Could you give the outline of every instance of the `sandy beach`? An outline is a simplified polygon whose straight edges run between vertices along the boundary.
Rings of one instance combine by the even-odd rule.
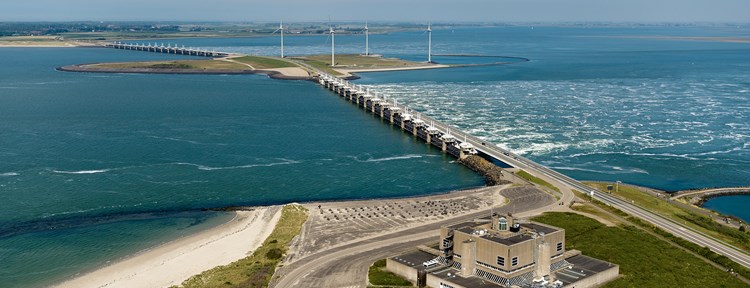
[[[259,247],[273,230],[281,215],[281,206],[276,206],[258,208],[252,211],[237,211],[235,217],[229,222],[203,232],[170,242],[158,247],[143,252],[132,257],[62,283],[55,287],[168,287],[174,285],[178,285],[188,278],[203,271],[241,259]]]

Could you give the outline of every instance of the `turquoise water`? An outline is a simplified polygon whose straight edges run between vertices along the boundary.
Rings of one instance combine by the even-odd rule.
[[[437,29],[433,34],[433,53],[438,54],[469,54],[526,57],[531,61],[512,65],[379,73],[363,73],[357,82],[375,87],[378,91],[429,115],[467,130],[478,136],[578,179],[627,182],[671,191],[694,188],[750,185],[750,66],[750,43],[658,39],[659,36],[695,37],[750,37],[748,25],[712,27],[634,27],[502,27]],[[371,36],[372,53],[425,62],[427,36],[423,31]],[[268,55],[278,54],[277,37],[267,37],[260,39],[235,39],[219,42],[202,39],[179,40],[184,44]],[[325,37],[291,37],[286,40],[288,54],[329,53]],[[362,53],[364,36],[337,36],[336,49],[342,53]],[[432,60],[445,63],[483,63],[488,59],[435,56]],[[725,213],[738,215],[743,211],[718,205],[716,209]]]
[[[53,71],[56,66],[79,63],[169,58],[164,54],[99,49],[0,49],[0,158],[0,259],[12,259],[0,265],[0,280],[15,286],[39,286],[172,238],[210,226],[225,219],[226,214],[199,212],[204,208],[314,200],[417,195],[482,184],[481,179],[428,146],[385,125],[309,82],[272,81],[262,76],[118,75],[76,74]],[[691,188],[750,185],[750,44],[650,39],[639,36],[750,36],[750,29],[743,27],[643,27],[609,28],[510,27],[442,29],[434,31],[434,53],[527,57],[532,61],[501,66],[362,74],[361,84],[370,85],[412,107],[579,179],[620,181],[670,190]],[[426,60],[426,35],[420,31],[370,36],[373,53],[419,61]],[[277,37],[218,39],[182,39],[169,42],[218,50],[269,55],[278,54]],[[329,52],[325,37],[288,37],[285,42],[289,55]],[[353,53],[363,52],[363,36],[336,36],[338,52]],[[749,198],[731,198],[742,205],[712,205],[717,198],[706,204],[724,213],[740,215]],[[449,63],[484,63],[487,59],[435,56],[434,61]],[[73,252],[76,242],[86,243],[81,252]]]
[[[161,54],[100,49],[0,49],[0,234],[0,281],[5,286],[41,286],[157,244],[225,221],[230,214],[201,210],[238,205],[260,205],[321,200],[411,196],[482,185],[481,178],[434,149],[356,109],[324,89],[309,82],[272,80],[262,75],[219,76],[180,75],[84,74],[54,71],[57,66],[81,63],[175,58]]]

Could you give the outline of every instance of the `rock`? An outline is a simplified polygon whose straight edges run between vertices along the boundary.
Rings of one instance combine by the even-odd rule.
[[[510,181],[504,179],[503,174],[503,169],[490,162],[479,156],[474,155],[470,155],[461,160],[460,158],[459,162],[484,177],[486,185],[491,186],[501,185],[510,183]]]

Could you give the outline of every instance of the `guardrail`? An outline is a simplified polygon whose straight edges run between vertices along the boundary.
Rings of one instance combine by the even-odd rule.
[[[568,176],[548,168],[522,156],[516,154],[511,151],[493,145],[489,145],[483,140],[465,132],[454,126],[443,123],[433,118],[412,110],[404,105],[393,102],[393,106],[407,111],[411,110],[415,117],[424,121],[444,133],[451,133],[458,141],[462,140],[473,145],[475,149],[517,168],[524,169],[530,172],[536,172],[556,180],[572,189],[588,194],[605,203],[644,220],[673,234],[699,245],[707,247],[713,251],[725,256],[742,265],[750,268],[750,255],[713,237],[683,225],[669,218],[650,212],[643,207],[602,192],[588,186]],[[346,86],[355,87],[347,81],[326,73],[308,65],[302,64],[322,76],[331,79],[337,79],[336,81]]]

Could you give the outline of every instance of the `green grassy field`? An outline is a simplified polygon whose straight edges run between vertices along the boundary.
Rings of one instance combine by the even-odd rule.
[[[368,282],[371,284],[370,287],[413,287],[413,284],[409,281],[391,272],[385,270],[386,264],[386,259],[382,259],[377,261],[369,268],[368,275]]]
[[[336,56],[336,68],[398,68],[420,66],[426,65],[423,63],[415,62],[391,58],[373,57],[351,54],[341,54]],[[307,64],[333,75],[343,75],[331,68],[331,59],[330,55],[311,55],[313,56],[297,57],[293,58],[302,61]]]
[[[633,226],[608,227],[590,218],[572,213],[563,213],[555,212],[542,215],[532,220],[563,228],[566,230],[567,249],[577,249],[589,256],[614,263],[620,265],[620,278],[603,286],[608,288],[631,287],[748,287],[745,283],[726,272],[712,266],[700,259],[664,241]]]
[[[257,69],[267,69],[278,68],[293,67],[297,67],[297,65],[291,62],[279,58],[256,56],[243,56],[241,57],[231,58],[232,60],[250,65]]]
[[[421,66],[426,64],[415,62],[392,58],[372,57],[353,54],[341,54],[335,56],[336,64],[337,66],[343,68],[380,68],[403,67]],[[331,59],[330,55],[314,55],[310,56],[300,57],[299,58],[307,61],[324,63],[325,65],[330,66],[330,61]]]
[[[515,174],[531,182],[551,189],[555,191],[560,192],[559,188],[558,188],[542,179],[536,177],[523,170],[520,170]]]
[[[304,207],[296,205],[285,205],[280,220],[271,234],[265,241],[252,255],[225,266],[220,266],[203,272],[190,278],[182,283],[182,287],[263,287],[267,287],[276,268],[286,253],[290,241],[299,234],[302,227],[307,218],[307,211]]]
[[[87,67],[98,68],[121,69],[169,69],[183,69],[206,70],[251,70],[247,66],[240,64],[225,61],[215,60],[177,60],[175,61],[159,61],[137,62],[102,63],[98,64],[87,65]]]
[[[659,198],[642,191],[635,187],[627,185],[620,185],[619,191],[613,191],[614,195],[628,200],[654,213],[657,213],[685,225],[709,235],[722,240],[739,248],[750,252],[750,234],[712,222],[709,218],[695,213],[677,205],[671,202],[667,199]],[[601,191],[606,191],[606,186],[614,183],[587,182],[586,184]]]

